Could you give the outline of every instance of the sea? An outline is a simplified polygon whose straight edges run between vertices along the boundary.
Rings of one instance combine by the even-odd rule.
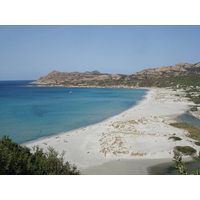
[[[76,88],[54,87],[29,87],[29,83],[33,80],[23,80],[21,81],[0,81],[0,139],[4,135],[6,135],[14,141],[20,144],[33,140],[64,132],[89,125],[100,122],[110,117],[118,114],[136,105],[138,101],[142,100],[148,90],[144,89],[120,89],[98,88]]]

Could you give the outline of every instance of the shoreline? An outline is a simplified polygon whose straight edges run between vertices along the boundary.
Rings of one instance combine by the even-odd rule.
[[[176,120],[173,119],[189,110],[189,106],[193,103],[187,101],[185,98],[176,96],[177,92],[164,88],[160,89],[156,88],[144,88],[148,90],[144,98],[131,108],[115,116],[113,116],[101,122],[66,132],[58,134],[45,138],[39,139],[22,144],[30,148],[36,145],[38,145],[45,150],[49,146],[54,147],[60,154],[63,150],[66,151],[65,160],[77,166],[78,170],[83,171],[83,175],[89,169],[95,168],[109,164],[109,169],[105,168],[104,172],[99,171],[100,174],[105,173],[106,175],[108,171],[114,169],[116,164],[116,160],[121,160],[120,165],[127,169],[126,163],[133,162],[138,162],[137,167],[142,166],[138,163],[144,163],[146,159],[146,166],[153,164],[154,160],[158,164],[162,163],[164,159],[173,160],[173,148],[177,145],[185,145],[192,146],[199,151],[200,147],[195,145],[192,139],[186,137],[186,131],[168,125]],[[176,136],[183,138],[181,139],[183,140],[174,142],[175,141],[167,139],[176,132]],[[136,174],[145,173],[145,169],[141,173],[135,167]],[[96,173],[98,175],[98,169]]]
[[[83,126],[73,129],[66,131],[64,131],[52,134],[53,135],[45,136],[38,138],[25,142],[24,142],[20,145],[25,145],[25,146],[30,143],[36,142],[40,140],[46,139],[50,137],[57,136],[70,132],[74,131],[72,132],[78,131],[83,129],[94,125],[97,124],[103,123],[105,121],[109,120],[109,119],[121,114],[130,109],[131,109],[136,106],[142,101],[145,100],[146,97],[148,92],[151,89],[147,88],[120,88],[123,89],[143,89],[148,90],[145,92],[147,93],[143,95],[141,100],[137,101],[136,100],[136,104],[125,110],[116,115],[112,116],[109,116],[109,117],[102,120],[98,122],[91,124]],[[109,88],[112,89],[120,89],[118,88]]]
[[[60,84],[44,84],[31,82],[27,85],[22,87],[56,87],[71,88],[103,88],[118,89],[140,89],[140,87],[133,86],[119,85],[104,86],[90,85],[83,85],[85,84],[81,85],[82,84],[76,85],[71,84],[73,85],[68,84],[70,85]]]

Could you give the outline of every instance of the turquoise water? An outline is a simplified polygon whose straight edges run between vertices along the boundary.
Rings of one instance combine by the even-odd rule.
[[[70,88],[48,87],[19,87],[27,85],[30,81],[0,81],[0,137],[7,134],[14,142],[22,143],[39,138],[48,136],[54,134],[59,133],[99,122],[114,115],[118,114],[133,106],[146,94],[147,90],[143,89],[130,89],[84,88]]]

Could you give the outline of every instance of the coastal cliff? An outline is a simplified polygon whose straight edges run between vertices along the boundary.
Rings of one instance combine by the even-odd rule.
[[[41,77],[36,81],[31,84],[37,84],[45,86],[53,86],[76,87],[114,87],[112,88],[119,87],[125,88],[144,87],[149,87],[153,86],[160,87],[165,87],[169,86],[186,84],[191,85],[200,86],[199,77],[200,79],[200,62],[194,64],[184,63],[179,63],[175,65],[169,66],[164,66],[157,68],[151,68],[136,72],[129,75],[115,74],[100,73],[100,72],[96,70],[91,72],[86,72],[82,73],[78,72],[65,72],[53,71],[46,75]],[[191,82],[194,81],[194,83]]]

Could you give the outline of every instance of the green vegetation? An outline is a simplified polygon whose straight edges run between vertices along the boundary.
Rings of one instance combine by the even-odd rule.
[[[0,174],[3,175],[76,175],[80,174],[75,165],[72,165],[68,162],[64,162],[64,151],[61,155],[51,147],[49,147],[47,152],[43,152],[43,149],[36,147],[34,149],[34,153],[31,153],[31,151],[28,147],[22,146],[14,142],[7,136],[3,136],[0,140]]]
[[[178,85],[178,88],[186,88],[191,86],[196,87],[196,86],[200,86],[200,74],[193,74],[195,75],[181,76],[173,76],[157,78],[145,79],[140,79],[133,77],[129,80],[129,84],[133,85],[133,86],[137,85],[141,87],[150,87],[154,86],[159,87],[172,87],[177,88]],[[126,85],[126,82],[123,83]]]
[[[198,110],[197,106],[195,106],[191,108],[190,111],[195,112],[193,111],[198,111]]]
[[[179,174],[183,175],[187,175],[185,163],[182,162],[182,157],[180,153],[176,152],[174,152],[174,157],[172,158],[174,158],[173,162],[175,162],[175,165],[173,167],[177,169],[179,173]]]
[[[200,142],[195,142],[196,145],[200,146]]]
[[[172,136],[170,137],[169,138],[169,139],[173,139],[174,141],[178,141],[182,140],[180,137]]]
[[[196,126],[192,124],[185,122],[177,122],[179,123],[174,123],[170,125],[173,126],[177,128],[179,128],[187,130],[189,133],[188,137],[192,138],[192,139],[200,141],[200,126]]]
[[[186,97],[187,97],[196,104],[199,104],[200,102],[200,90],[196,88],[192,87],[194,88],[187,89],[186,92]],[[195,108],[196,107],[192,108],[195,109],[192,111],[197,111],[197,107]]]
[[[173,161],[175,164],[173,167],[177,169],[179,174],[182,175],[200,175],[200,169],[196,169],[196,170],[189,173],[188,174],[187,169],[184,162],[182,160],[182,155],[180,153],[176,152],[174,152],[174,159]]]
[[[175,149],[176,151],[180,152],[184,155],[194,155],[196,153],[196,149],[193,148],[189,146],[176,146]]]

